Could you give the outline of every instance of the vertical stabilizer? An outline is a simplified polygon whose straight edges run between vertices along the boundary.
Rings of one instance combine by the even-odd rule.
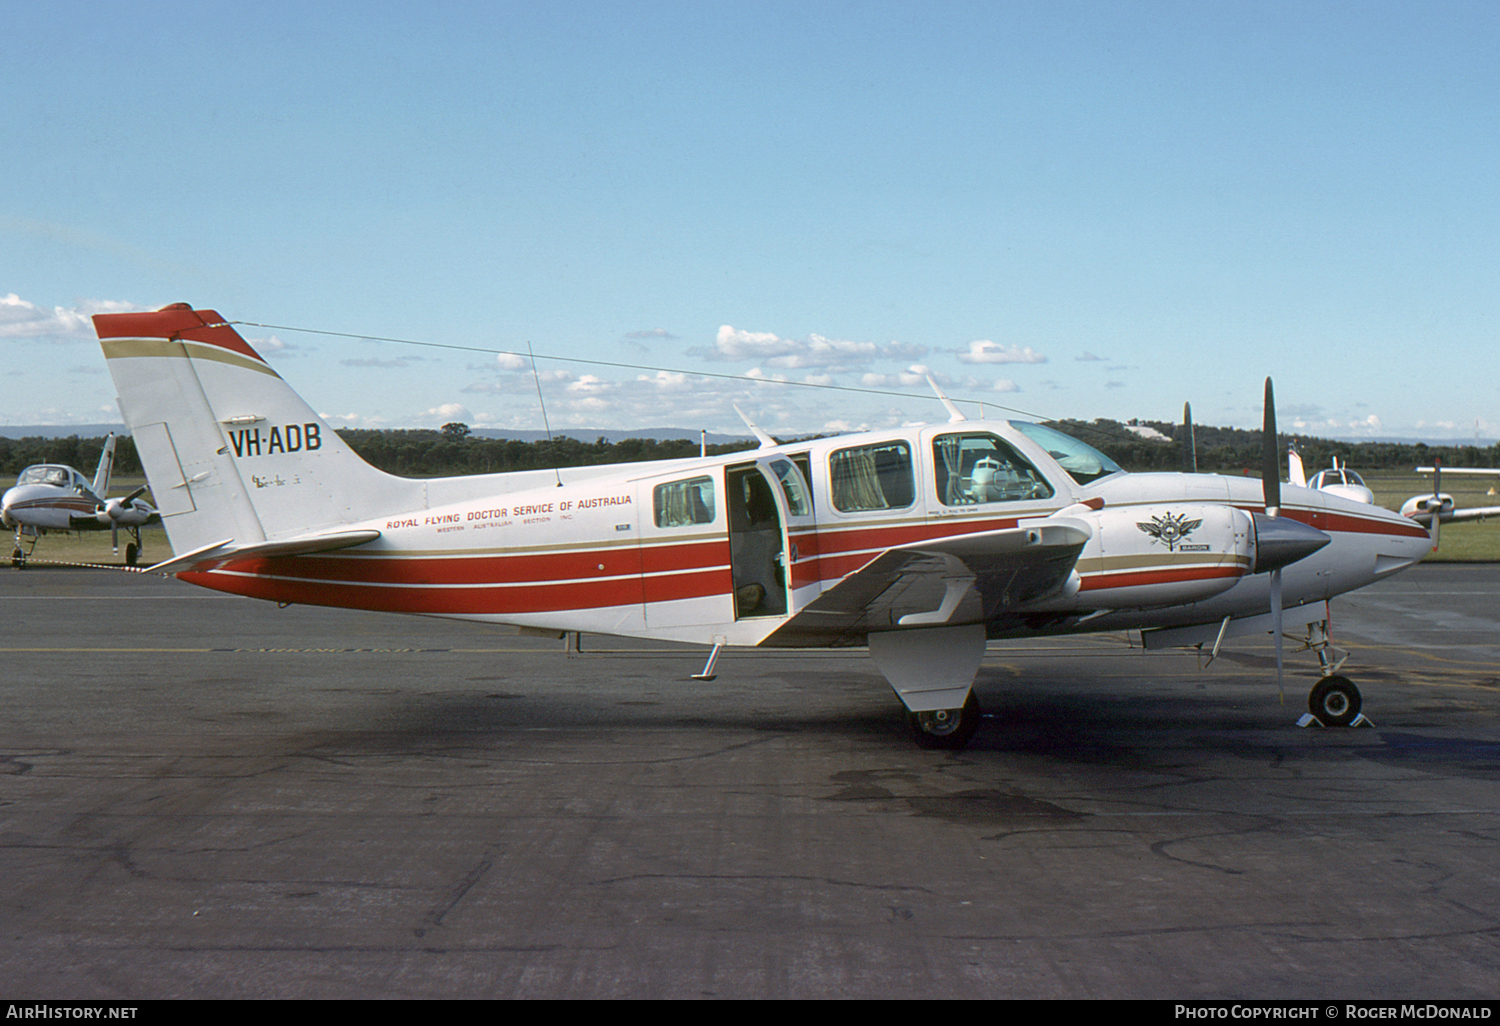
[[[364,463],[217,312],[176,304],[156,312],[95,315],[93,321],[117,389],[121,411],[131,431],[173,548],[180,553],[229,538],[240,546],[328,529],[426,505],[423,482],[390,476]]]
[[[94,495],[101,500],[107,498],[107,493],[111,480],[117,442],[116,436],[112,431],[106,439],[91,487]]]

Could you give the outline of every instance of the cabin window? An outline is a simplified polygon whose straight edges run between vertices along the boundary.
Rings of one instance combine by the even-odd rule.
[[[829,468],[833,506],[841,512],[855,512],[906,508],[913,504],[915,496],[910,448],[903,440],[838,450],[830,456]]]
[[[665,528],[687,526],[712,523],[715,518],[715,496],[713,480],[708,476],[700,476],[656,486],[653,493],[653,507],[655,526]]]
[[[960,506],[991,502],[1036,500],[1051,497],[1054,491],[1037,469],[1008,444],[990,434],[947,434],[936,437],[933,444],[936,498],[946,506]]]

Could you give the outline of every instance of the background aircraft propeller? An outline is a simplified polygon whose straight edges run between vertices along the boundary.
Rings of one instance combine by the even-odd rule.
[[[1427,500],[1426,505],[1431,514],[1429,529],[1432,541],[1432,551],[1436,552],[1439,546],[1441,518],[1443,500],[1440,494],[1441,459],[1434,459],[1433,496]]]
[[[108,523],[111,529],[111,542],[114,549],[118,551],[118,534],[120,517],[126,512],[134,510],[134,501],[147,491],[147,486],[141,486],[122,498],[108,500],[99,504],[96,508],[95,517],[102,523]]]

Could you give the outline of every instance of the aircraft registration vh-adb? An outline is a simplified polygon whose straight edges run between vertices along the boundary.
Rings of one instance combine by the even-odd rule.
[[[1282,609],[1307,607],[1308,635],[1328,674],[1312,690],[1309,708],[1326,724],[1347,724],[1360,714],[1360,694],[1328,658],[1325,600],[1417,563],[1430,547],[1428,531],[1397,513],[1303,488],[1281,490],[1269,380],[1264,482],[1206,474],[1126,473],[1089,446],[1039,424],[961,419],[942,424],[818,439],[716,457],[431,479],[393,477],[364,463],[218,313],[178,304],[155,312],[96,315],[93,321],[176,557],[153,568],[206,587],[272,601],[419,614],[531,627],[713,644],[706,678],[722,646],[819,647],[863,645],[905,706],[919,744],[956,748],[967,744],[981,718],[971,688],[989,639],[1139,629],[1148,647],[1217,644],[1232,634],[1272,631],[1280,677]]]

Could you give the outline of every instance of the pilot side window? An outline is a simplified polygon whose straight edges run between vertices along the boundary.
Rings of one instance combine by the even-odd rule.
[[[835,451],[830,457],[829,466],[833,507],[842,512],[854,512],[906,508],[913,504],[915,496],[910,448],[904,441],[891,441]]]
[[[654,522],[657,527],[678,527],[712,523],[715,517],[715,496],[713,480],[708,476],[701,476],[660,485],[653,490],[653,504]]]
[[[1052,497],[1053,490],[1036,468],[1005,442],[991,434],[943,434],[934,440],[933,447],[936,496],[944,505],[959,506],[990,502],[1031,500]]]

